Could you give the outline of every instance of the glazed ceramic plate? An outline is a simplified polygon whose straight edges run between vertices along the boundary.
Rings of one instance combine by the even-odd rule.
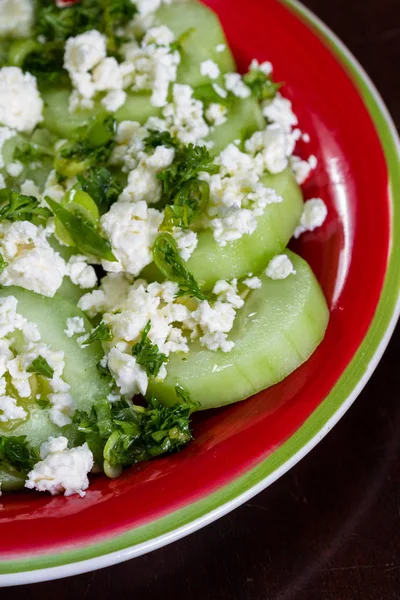
[[[312,142],[303,147],[305,155],[316,154],[320,167],[304,189],[305,198],[322,197],[329,206],[329,217],[322,229],[304,235],[293,248],[309,261],[321,283],[331,307],[331,321],[324,341],[309,361],[279,385],[244,402],[222,410],[200,414],[194,423],[195,441],[181,453],[127,470],[119,480],[95,477],[85,499],[26,493],[1,497],[0,584],[11,585],[62,577],[112,565],[158,548],[208,524],[260,492],[307,454],[334,426],[356,398],[374,370],[388,342],[399,313],[400,266],[399,259],[400,207],[399,145],[394,127],[378,94],[357,62],[336,38],[318,19],[296,2],[271,0],[210,0],[206,2],[219,14],[240,68],[244,71],[253,57],[274,62],[276,80],[288,82],[283,92],[292,100],[303,131],[310,133]]]

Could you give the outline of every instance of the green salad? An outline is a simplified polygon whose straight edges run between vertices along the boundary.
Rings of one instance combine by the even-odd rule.
[[[272,63],[253,60],[244,76],[239,73],[217,16],[196,0],[86,0],[56,3],[52,0],[3,0],[0,27],[0,479],[2,492],[25,488],[48,492],[85,495],[91,471],[117,478],[127,466],[180,450],[192,440],[191,417],[195,411],[219,407],[245,399],[285,378],[309,357],[324,337],[329,315],[325,298],[307,262],[286,248],[290,240],[323,225],[328,212],[322,198],[304,198],[300,187],[318,166],[315,155],[301,156],[311,139],[302,129],[280,82],[275,80]]]

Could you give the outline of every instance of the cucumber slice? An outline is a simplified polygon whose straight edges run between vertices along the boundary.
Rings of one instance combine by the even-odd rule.
[[[221,125],[217,126],[212,133],[208,136],[208,140],[214,142],[214,145],[209,152],[213,155],[217,155],[228,145],[236,140],[244,141],[251,136],[254,132],[265,128],[265,120],[258,102],[255,98],[251,97],[242,100],[238,99],[234,100],[227,116],[227,121]]]
[[[64,138],[70,138],[77,129],[88,123],[90,119],[106,112],[104,108],[99,101],[95,101],[93,110],[86,110],[73,113],[69,112],[69,97],[72,91],[67,88],[59,88],[57,89],[47,89],[42,92],[42,96],[45,104],[43,112],[44,120],[44,126],[51,131]],[[150,95],[143,93],[128,93],[127,98],[125,103],[114,115],[117,121],[130,120],[145,123],[150,116],[156,116],[160,114],[160,109],[151,105],[150,100]]]
[[[12,492],[22,490],[24,486],[26,478],[25,474],[13,469],[6,465],[0,464],[0,488],[2,492]]]
[[[259,272],[269,259],[284,249],[289,241],[299,221],[303,205],[302,193],[291,172],[288,170],[280,174],[265,176],[263,181],[266,186],[273,188],[284,198],[283,202],[269,205],[261,216],[257,217],[258,225],[256,231],[251,235],[245,235],[241,238],[222,247],[215,241],[211,230],[201,231],[198,236],[198,246],[186,264],[187,268],[205,289],[210,289],[220,279],[240,278],[251,272],[255,273]]]
[[[206,6],[197,1],[187,1],[181,4],[164,5],[157,11],[157,20],[171,29],[177,38],[183,36],[181,43],[182,49],[180,66],[178,70],[178,81],[194,87],[201,84],[210,82],[209,78],[200,74],[200,65],[203,61],[211,59],[219,66],[221,73],[236,71],[236,66],[217,15]],[[222,44],[226,45],[224,51],[219,53],[215,49]]]
[[[168,376],[161,384],[153,380],[149,385],[148,398],[153,394],[167,406],[176,402],[175,385],[179,384],[187,390],[193,400],[200,402],[202,409],[214,408],[245,399],[258,392],[281,381],[308,359],[322,340],[328,323],[329,312],[323,293],[308,264],[296,254],[286,251],[297,273],[284,280],[271,280],[263,273],[261,288],[250,293],[243,308],[238,311],[234,327],[228,337],[236,344],[230,353],[215,352],[202,348],[198,342],[192,344],[188,355],[172,354],[167,365]]]
[[[64,332],[66,325],[67,318],[79,316],[83,318],[87,331],[91,331],[92,325],[82,312],[72,303],[61,297],[47,298],[31,292],[17,288],[12,287],[5,289],[0,289],[0,298],[12,295],[18,299],[18,312],[37,325],[43,342],[50,345],[54,350],[62,350],[65,355],[65,365],[63,378],[70,386],[70,392],[79,410],[89,410],[95,400],[109,393],[109,388],[106,381],[102,378],[97,369],[97,364],[102,357],[103,353],[100,343],[95,343],[85,348],[81,348],[76,341],[76,337],[68,338]],[[68,427],[60,429],[49,420],[48,411],[35,405],[30,409],[30,415],[25,421],[13,428],[7,430],[0,427],[1,435],[26,435],[32,444],[37,445],[44,441],[51,435],[63,434],[68,436]]]

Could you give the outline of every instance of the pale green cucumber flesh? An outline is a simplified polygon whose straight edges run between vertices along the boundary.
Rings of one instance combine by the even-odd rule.
[[[329,311],[322,291],[308,264],[296,254],[286,251],[296,271],[285,280],[271,280],[265,274],[261,275],[262,287],[249,293],[243,308],[238,311],[234,326],[228,338],[236,343],[232,352],[212,351],[202,347],[199,342],[191,343],[189,354],[172,354],[167,365],[167,378],[162,382],[151,381],[148,391],[149,397],[153,394],[168,406],[176,402],[175,386],[179,384],[185,388],[193,400],[199,402],[201,410],[214,408],[242,400],[281,381],[308,359],[322,340],[328,323]]]
[[[55,351],[60,350],[64,352],[65,358],[65,365],[63,378],[70,386],[70,393],[79,410],[89,410],[96,399],[103,397],[109,393],[109,387],[98,371],[97,366],[103,355],[100,343],[95,343],[85,348],[81,348],[75,336],[69,339],[64,332],[66,326],[67,318],[79,316],[84,319],[86,330],[90,332],[92,325],[82,312],[72,303],[61,297],[47,298],[19,288],[0,288],[0,299],[11,295],[16,297],[18,301],[18,312],[38,326],[41,336],[41,341],[47,344]],[[51,435],[68,435],[68,427],[61,429],[49,421],[48,410],[34,406],[30,412],[30,416],[19,425],[8,431],[1,430],[2,435],[26,435],[30,442],[35,445],[41,443]]]
[[[185,265],[204,289],[210,289],[220,279],[240,278],[250,273],[256,273],[276,254],[282,251],[288,243],[299,221],[303,205],[302,193],[291,172],[288,170],[280,174],[264,176],[263,182],[266,186],[272,188],[283,198],[282,202],[268,205],[261,216],[257,217],[257,229],[253,234],[244,236],[238,240],[229,243],[225,246],[220,246],[215,240],[211,230],[205,230],[198,233],[198,246]]]
[[[209,77],[201,75],[200,66],[203,61],[210,59],[216,63],[222,73],[236,71],[236,66],[217,15],[207,7],[196,1],[190,1],[180,4],[163,5],[157,13],[157,18],[160,23],[169,27],[178,38],[183,34],[188,33],[187,37],[182,41],[181,63],[178,70],[178,81],[193,87],[210,82]],[[223,52],[217,52],[216,47],[222,44],[226,46]]]
[[[223,124],[216,126],[212,132],[208,137],[208,140],[213,142],[214,146],[210,149],[210,154],[217,155],[231,143],[237,140],[243,141],[250,137],[254,132],[265,128],[265,120],[258,102],[255,98],[251,97],[244,99],[240,99],[236,98],[228,110],[227,120]]]

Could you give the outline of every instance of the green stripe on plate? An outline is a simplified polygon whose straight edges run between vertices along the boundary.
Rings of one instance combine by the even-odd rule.
[[[79,549],[27,558],[4,560],[0,566],[0,585],[10,585],[63,577],[111,565],[153,550],[196,530],[227,513],[264,489],[293,466],[315,446],[330,430],[352,404],[372,373],[386,347],[400,311],[400,257],[392,250],[399,247],[400,227],[400,160],[399,143],[395,128],[383,103],[370,80],[359,64],[333,33],[307,9],[293,0],[280,0],[311,26],[332,50],[347,70],[360,92],[374,122],[384,148],[390,176],[392,207],[392,241],[386,276],[381,298],[371,326],[360,348],[331,393],[297,432],[275,452],[253,469],[229,484],[199,501],[156,521],[123,534]]]

